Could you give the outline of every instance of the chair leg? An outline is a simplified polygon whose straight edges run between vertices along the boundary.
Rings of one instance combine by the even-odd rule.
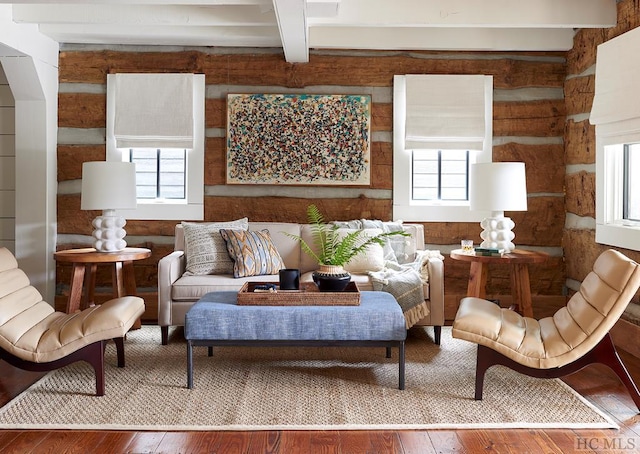
[[[104,354],[107,341],[103,339],[103,341],[96,342],[86,347],[85,355],[83,355],[82,359],[90,364],[94,370],[96,382],[96,396],[104,396],[105,392],[105,382],[104,359]]]
[[[161,344],[163,345],[167,345],[168,343],[169,326],[161,326]]]
[[[120,369],[125,367],[125,359],[124,342],[124,338],[114,338],[113,340],[116,346],[117,354],[117,365]]]
[[[482,400],[483,391],[484,379],[486,372],[493,364],[490,358],[492,350],[482,345],[478,345],[477,352],[476,368],[475,391],[475,400]]]
[[[624,364],[618,354],[610,335],[608,333],[593,351],[595,360],[607,366],[615,373],[626,388],[637,408],[640,410],[640,393],[637,388]]]

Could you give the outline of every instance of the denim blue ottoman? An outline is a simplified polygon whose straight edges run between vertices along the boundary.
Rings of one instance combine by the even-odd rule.
[[[193,388],[193,346],[209,346],[209,357],[213,354],[213,346],[316,346],[320,347],[337,346],[386,347],[387,357],[391,357],[391,347],[399,348],[399,389],[405,389],[405,351],[406,327],[403,312],[394,297],[390,293],[369,291],[361,292],[360,305],[356,306],[255,306],[237,305],[237,291],[222,291],[205,294],[186,314],[184,332],[187,343],[187,388]]]

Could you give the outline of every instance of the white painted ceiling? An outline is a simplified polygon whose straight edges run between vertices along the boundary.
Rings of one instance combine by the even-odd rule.
[[[516,51],[565,51],[572,47],[575,28],[607,28],[616,25],[616,0],[136,0],[132,1],[118,0],[24,0],[18,3],[0,0],[0,3],[13,4],[13,20],[18,23],[36,24],[41,32],[60,43],[238,47],[257,47],[282,48],[287,62],[308,62],[310,49],[402,50],[493,50]]]

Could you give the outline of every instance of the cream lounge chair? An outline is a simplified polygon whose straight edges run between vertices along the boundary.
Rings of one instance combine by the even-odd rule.
[[[598,257],[591,272],[585,278],[578,292],[574,294],[567,304],[552,316],[540,320],[524,317],[515,312],[480,298],[468,297],[462,300],[453,324],[452,336],[478,344],[475,399],[481,401],[485,373],[492,365],[502,365],[524,374],[542,378],[556,378],[573,373],[592,363],[602,363],[611,368],[624,384],[636,405],[640,410],[640,395],[637,388],[617,353],[609,333],[640,286],[640,265],[614,250],[607,250]]]
[[[5,248],[0,248],[0,358],[19,368],[32,371],[46,371],[56,369],[81,360],[88,362],[94,368],[96,379],[96,395],[104,396],[104,352],[107,341],[113,338],[117,347],[118,367],[124,367],[124,337],[133,324],[144,312],[144,303],[141,298],[130,296],[113,299],[101,305],[94,306],[79,312],[68,314],[56,311],[47,303],[43,301],[39,292],[31,285],[25,273],[17,267],[17,261],[10,251]]]

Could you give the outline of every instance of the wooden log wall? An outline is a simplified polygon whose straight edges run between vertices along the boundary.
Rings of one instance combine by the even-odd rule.
[[[617,3],[618,13],[617,26],[609,29],[582,29],[575,35],[573,48],[567,55],[567,79],[565,85],[565,92],[567,120],[564,133],[565,143],[566,177],[565,176],[567,222],[563,237],[567,284],[570,291],[576,291],[584,278],[591,270],[592,265],[598,255],[612,246],[595,243],[595,178],[596,144],[595,127],[588,122],[595,91],[595,70],[597,46],[640,25],[640,5],[635,0],[622,0]],[[614,339],[616,343],[636,355],[640,355],[640,348],[636,345],[640,329],[632,336],[629,331],[638,328],[623,321],[615,332]],[[635,260],[640,262],[640,252],[619,248],[614,248]],[[631,304],[640,304],[638,293]],[[630,339],[632,344],[627,345]]]
[[[546,264],[532,267],[531,279],[534,302],[563,300],[564,270],[561,243],[565,218],[563,137],[566,121],[563,89],[566,75],[566,53],[319,52],[313,51],[307,64],[287,64],[280,51],[257,49],[250,53],[207,49],[178,51],[135,47],[113,49],[66,45],[62,48],[59,61],[58,232],[58,249],[90,245],[91,221],[96,213],[80,211],[81,164],[86,161],[101,160],[105,158],[106,74],[121,72],[192,72],[206,74],[205,220],[229,220],[247,216],[250,220],[305,222],[306,205],[317,203],[328,219],[374,218],[388,220],[392,217],[393,150],[392,145],[393,76],[397,74],[486,74],[494,77],[494,159],[500,161],[522,161],[526,162],[529,203],[528,212],[511,213],[516,223],[516,244],[520,247],[549,251],[553,256]],[[225,184],[225,119],[227,93],[283,93],[368,94],[372,96],[372,178],[369,187],[256,187]],[[157,311],[156,285],[158,260],[172,250],[174,220],[141,221],[129,220],[127,229],[129,245],[150,247],[153,257],[135,264],[137,284],[147,303],[146,320],[155,320]],[[445,255],[447,318],[453,319],[460,298],[465,295],[469,264],[453,262],[447,255],[464,238],[479,238],[480,228],[477,223],[436,223],[421,219],[404,219],[425,223],[425,242]],[[508,304],[510,289],[507,269],[495,268],[488,293]],[[63,307],[69,282],[69,269],[58,265],[56,307]],[[98,285],[108,288],[110,279],[107,269],[98,276]]]

